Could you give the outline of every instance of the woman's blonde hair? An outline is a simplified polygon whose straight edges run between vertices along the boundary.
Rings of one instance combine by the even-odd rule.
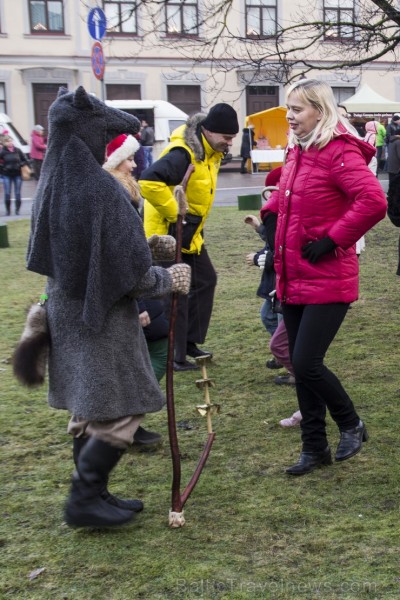
[[[315,144],[318,148],[323,148],[335,137],[344,133],[348,133],[356,137],[360,137],[357,131],[350,123],[346,117],[341,114],[336,102],[331,86],[323,82],[313,79],[302,79],[292,84],[288,89],[286,95],[287,101],[290,95],[295,91],[301,101],[314,107],[321,113],[321,117],[306,144],[305,149]],[[292,130],[289,134],[289,144],[299,140]]]

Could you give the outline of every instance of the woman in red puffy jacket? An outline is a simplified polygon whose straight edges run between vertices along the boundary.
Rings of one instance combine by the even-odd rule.
[[[325,417],[327,408],[338,426],[340,438],[335,457],[336,461],[343,461],[357,454],[368,437],[365,425],[358,415],[351,400],[338,379],[324,364],[324,357],[346,314],[349,306],[358,296],[358,262],[355,249],[356,241],[386,215],[387,202],[379,182],[367,167],[374,153],[374,148],[360,139],[356,131],[339,112],[330,86],[320,81],[303,79],[290,86],[287,95],[287,118],[290,130],[286,162],[283,168],[278,191],[273,193],[266,207],[272,219],[278,215],[275,243],[275,264],[278,296],[282,302],[285,324],[288,332],[291,357],[296,380],[296,388],[301,415],[302,449],[298,463],[285,470],[292,475],[303,475],[322,465],[332,464],[331,452],[327,441]]]

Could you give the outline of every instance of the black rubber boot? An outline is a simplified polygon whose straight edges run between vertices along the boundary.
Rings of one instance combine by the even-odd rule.
[[[16,198],[16,210],[15,214],[18,215],[19,215],[22,202],[21,203],[21,198]]]
[[[8,195],[5,196],[5,201],[6,215],[9,216],[10,216],[11,212],[11,197]]]
[[[103,499],[101,494],[107,484],[109,474],[121,458],[123,451],[91,436],[80,453],[78,459],[77,469],[73,476],[71,492],[65,510],[65,519],[68,525],[76,527],[110,527],[122,525],[130,521],[136,514],[132,511],[119,508],[110,504]]]
[[[132,511],[136,513],[143,510],[144,506],[142,501],[136,499],[132,500],[127,500],[121,499],[115,496],[108,491],[107,486],[108,481],[104,484],[104,489],[100,492],[100,496],[107,502],[112,505],[123,509]],[[73,438],[73,455],[74,461],[76,468],[78,465],[78,460],[80,453],[90,438],[88,436],[83,438]]]
[[[298,463],[286,469],[286,473],[296,476],[300,476],[308,473],[314,470],[319,466],[332,464],[331,452],[328,446],[324,451],[318,452],[301,452],[300,457]]]

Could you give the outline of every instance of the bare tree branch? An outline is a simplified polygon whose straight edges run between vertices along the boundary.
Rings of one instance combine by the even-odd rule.
[[[123,16],[123,21],[127,23],[136,10],[139,24],[138,35],[132,37],[132,55],[137,56],[160,50],[160,56],[167,55],[171,60],[171,71],[183,58],[186,64],[191,64],[194,75],[197,67],[207,66],[209,75],[207,85],[209,89],[221,88],[221,77],[232,72],[237,73],[239,78],[245,73],[246,84],[265,81],[287,84],[301,74],[305,75],[313,71],[351,71],[373,62],[381,65],[383,70],[392,68],[399,58],[400,26],[400,13],[395,6],[395,0],[354,0],[354,21],[344,11],[345,19],[338,21],[324,21],[312,0],[305,0],[280,22],[276,24],[277,30],[275,36],[248,35],[244,30],[245,14],[237,8],[244,5],[231,0],[205,0],[198,4],[197,23],[192,24],[183,32],[171,36],[168,32],[166,18],[166,6],[171,4],[166,0],[139,0],[131,5],[128,1],[124,6],[128,7]],[[177,13],[187,5],[174,0]]]

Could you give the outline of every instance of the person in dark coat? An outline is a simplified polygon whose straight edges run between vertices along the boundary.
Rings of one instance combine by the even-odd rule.
[[[134,178],[138,180],[142,172],[145,168],[145,153],[143,147],[141,143],[141,138],[140,134],[136,134],[134,137],[140,144],[134,155],[135,166],[132,173]]]
[[[161,296],[169,292],[187,293],[190,285],[190,268],[174,264],[169,270],[152,266],[152,254],[144,234],[142,221],[131,203],[128,191],[102,167],[106,142],[125,132],[136,135],[140,124],[135,117],[108,106],[79,87],[74,93],[62,88],[49,111],[49,132],[48,147],[32,209],[32,223],[27,258],[27,269],[48,277],[46,312],[51,343],[49,353],[49,403],[54,408],[68,410],[71,415],[68,432],[74,436],[74,457],[76,469],[65,511],[66,524],[77,527],[110,527],[128,522],[144,505],[138,500],[121,500],[108,493],[107,484],[110,473],[130,445],[145,414],[160,410],[164,403],[164,396],[154,375],[138,313],[137,296]],[[153,241],[153,248],[160,242],[158,238]],[[183,277],[178,283],[178,274]]]
[[[388,149],[387,168],[389,179],[389,186],[387,195],[388,203],[388,216],[391,221],[396,227],[400,227],[400,138],[395,139],[389,144]],[[396,274],[400,276],[400,236],[399,239],[399,260]]]
[[[22,184],[21,167],[28,164],[27,158],[21,150],[15,146],[12,138],[8,136],[4,136],[3,141],[4,146],[0,152],[0,160],[4,189],[4,200],[6,212],[6,216],[10,216],[11,212],[11,194],[12,186],[14,186],[15,198],[15,214],[18,215],[21,207],[21,190]]]
[[[400,139],[400,115],[395,114],[386,128],[386,132],[385,143],[389,145],[396,139]]]
[[[243,174],[248,173],[246,166],[248,159],[251,158],[251,150],[256,146],[256,142],[254,140],[254,129],[250,127],[245,127],[242,131],[242,138],[240,152],[240,156],[242,157],[241,168],[240,172]]]

